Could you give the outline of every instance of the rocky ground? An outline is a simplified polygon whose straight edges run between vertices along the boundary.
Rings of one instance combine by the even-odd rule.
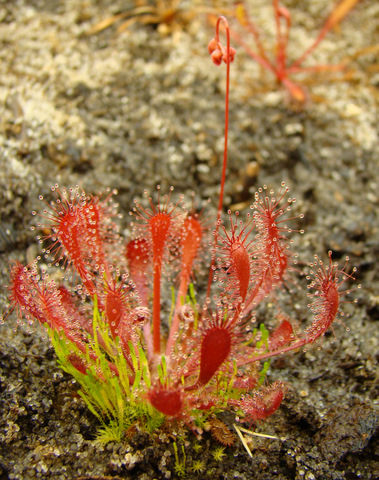
[[[325,259],[330,248],[342,265],[347,254],[357,270],[355,275],[362,288],[350,294],[359,303],[342,305],[349,315],[324,338],[322,345],[274,360],[269,371],[270,380],[280,378],[288,384],[290,390],[278,413],[257,427],[257,431],[277,436],[278,440],[254,438],[251,443],[253,458],[249,457],[239,440],[218,459],[215,451],[219,446],[207,432],[200,441],[191,434],[177,436],[178,461],[174,454],[175,427],[152,436],[140,431],[124,443],[99,446],[94,441],[97,424],[76,393],[77,385],[57,368],[54,353],[39,328],[18,323],[14,313],[0,326],[0,479],[97,479],[110,478],[151,479],[178,478],[178,462],[184,463],[187,478],[240,479],[374,479],[379,477],[378,420],[379,218],[379,156],[378,133],[379,73],[379,4],[373,0],[361,1],[339,27],[331,32],[309,60],[310,64],[348,62],[345,71],[298,77],[309,96],[301,109],[240,47],[232,71],[229,166],[224,207],[238,209],[248,205],[256,188],[264,184],[277,189],[284,180],[297,200],[295,211],[304,213],[304,235],[294,235],[294,249],[306,265],[316,252]],[[185,15],[177,18],[178,28],[135,23],[120,34],[117,23],[98,33],[88,34],[98,23],[135,4],[131,1],[17,0],[0,2],[0,139],[0,266],[1,272],[0,311],[6,311],[8,267],[11,260],[30,261],[39,253],[30,212],[41,207],[37,195],[49,196],[50,185],[83,186],[89,193],[116,187],[122,214],[121,231],[128,232],[128,214],[134,198],[142,198],[144,189],[153,192],[157,184],[187,195],[193,191],[199,204],[210,198],[207,214],[212,219],[218,194],[223,141],[224,69],[213,66],[205,49],[213,33],[205,15],[196,10],[197,2],[181,1]],[[294,25],[289,50],[290,58],[298,56],[316,35],[331,6],[329,0],[284,1],[292,12]],[[250,0],[251,12],[264,34],[270,54],[274,49],[272,8],[269,1]],[[299,321],[307,317],[307,299],[301,279],[283,308]],[[275,308],[272,302],[258,314],[270,325]],[[204,472],[195,472],[199,461],[204,461]],[[220,11],[222,5],[215,1],[207,4]],[[277,300],[289,296],[284,290]]]

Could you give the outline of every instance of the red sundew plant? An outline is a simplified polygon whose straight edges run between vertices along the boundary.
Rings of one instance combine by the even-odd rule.
[[[288,188],[283,184],[277,196],[265,187],[259,189],[245,221],[229,214],[229,224],[221,219],[227,160],[229,74],[235,51],[230,46],[229,28],[225,17],[219,17],[216,27],[216,34],[207,47],[215,64],[226,63],[225,148],[218,210],[212,237],[200,214],[186,208],[182,196],[176,201],[171,201],[172,189],[168,195],[158,194],[157,204],[150,197],[146,208],[136,202],[131,215],[133,236],[125,246],[113,219],[118,215],[112,192],[103,197],[88,195],[78,187],[70,189],[53,187],[54,201],[46,202],[37,227],[46,234],[37,238],[47,246],[43,251],[51,266],[60,266],[64,271],[62,285],[50,278],[47,271],[39,269],[37,261],[27,267],[15,261],[11,267],[10,296],[11,308],[30,322],[38,320],[47,330],[62,368],[73,376],[81,387],[79,393],[102,425],[98,435],[101,441],[122,440],[130,426],[137,423],[151,432],[166,420],[178,420],[200,433],[206,419],[224,410],[234,411],[242,421],[253,423],[265,419],[277,410],[285,394],[286,386],[278,381],[269,386],[265,379],[268,362],[260,369],[261,362],[312,343],[324,335],[339,313],[344,282],[352,277],[347,271],[347,261],[342,269],[332,262],[331,255],[326,265],[316,257],[308,277],[313,320],[303,333],[295,331],[289,319],[279,315],[277,327],[270,334],[263,325],[256,329],[254,313],[257,306],[282,285],[295,258],[290,249],[290,212],[294,199],[288,197]],[[201,305],[197,301],[191,281],[195,265],[199,266],[208,244],[212,253],[207,293]],[[174,274],[177,278],[176,298],[172,298],[172,312],[168,313],[162,306],[162,289]],[[222,45],[219,38],[220,22],[225,26],[227,45]]]
[[[318,35],[311,45],[295,60],[289,61],[287,53],[288,44],[290,37],[290,32],[292,23],[290,11],[286,8],[277,0],[273,0],[273,7],[275,20],[276,38],[276,46],[274,58],[270,58],[262,42],[258,28],[250,18],[242,1],[238,2],[235,11],[237,21],[244,29],[252,35],[256,47],[255,51],[235,29],[232,30],[231,35],[236,42],[243,47],[247,54],[257,62],[262,67],[274,75],[278,83],[284,86],[289,93],[292,99],[300,103],[304,103],[306,99],[306,93],[303,87],[297,83],[293,81],[292,77],[299,73],[313,73],[323,71],[342,70],[342,65],[325,65],[303,66],[304,63],[325,37],[329,31],[338,25],[360,0],[342,0],[335,6],[325,22]]]

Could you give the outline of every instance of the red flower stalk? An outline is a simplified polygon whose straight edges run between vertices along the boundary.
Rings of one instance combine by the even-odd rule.
[[[228,22],[225,17],[221,16],[217,19],[216,26],[216,33],[214,38],[208,43],[208,50],[211,55],[213,61],[216,65],[220,65],[223,60],[226,65],[226,82],[225,105],[224,134],[224,142],[223,161],[220,188],[219,201],[217,213],[216,228],[216,235],[220,224],[221,215],[222,211],[226,174],[228,147],[229,114],[229,102],[230,80],[230,63],[233,62],[236,52],[230,45],[230,31]],[[221,43],[219,37],[219,29],[221,21],[225,27],[227,44],[225,48]],[[207,297],[209,297],[213,274],[213,268],[215,264],[215,259],[212,258],[209,275],[207,293]]]

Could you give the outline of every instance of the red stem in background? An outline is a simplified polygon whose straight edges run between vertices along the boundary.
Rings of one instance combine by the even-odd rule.
[[[340,23],[344,18],[361,0],[341,0],[340,3],[335,6],[323,26],[317,38],[299,58],[290,65],[289,70],[296,72],[296,71],[306,59],[316,48],[321,42],[330,30]]]
[[[277,39],[277,48],[276,59],[277,67],[275,72],[279,81],[281,81],[287,76],[286,69],[286,55],[291,25],[291,19],[290,14],[287,9],[279,5],[279,0],[274,0],[273,5],[275,16]],[[283,34],[282,27],[282,22],[283,18],[285,22],[285,30]]]

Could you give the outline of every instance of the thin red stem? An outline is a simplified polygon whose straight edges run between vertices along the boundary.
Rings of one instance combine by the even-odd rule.
[[[226,69],[226,82],[225,105],[225,114],[224,129],[225,127],[224,141],[223,164],[221,181],[219,201],[217,216],[217,220],[219,220],[221,216],[226,175],[227,159],[228,137],[229,115],[229,101],[230,79],[230,64],[231,60],[230,51],[230,37],[229,26],[227,21],[225,17],[222,16],[218,18],[216,29],[216,38],[220,37],[219,36],[219,25],[221,20],[223,21],[226,30],[227,44],[226,50],[227,54]],[[218,229],[218,226],[215,228]]]
[[[295,70],[295,69],[300,67],[301,65],[310,55],[318,46],[324,38],[327,33],[328,33],[329,29],[323,29],[319,35],[316,39],[306,51],[296,60],[290,65],[290,69]]]
[[[161,306],[160,302],[161,298],[161,262],[157,262],[154,266],[153,283],[153,348],[155,355],[160,353],[161,340],[160,335],[160,314]]]
[[[268,70],[274,74],[276,75],[276,69],[271,63],[267,57],[266,55],[261,55],[252,50],[249,46],[242,38],[239,34],[232,30],[230,33],[231,37],[232,38],[241,46],[245,49],[246,53],[250,56],[262,67]]]
[[[289,12],[279,5],[279,0],[273,0],[273,6],[275,14],[276,29],[277,35],[277,62],[276,75],[280,81],[287,75],[286,70],[286,55],[289,37],[289,34],[291,26],[291,22]],[[283,34],[282,27],[282,18],[285,22],[285,30]]]
[[[214,245],[217,241],[217,234],[219,227],[222,210],[226,175],[227,160],[229,117],[229,102],[230,80],[230,66],[231,58],[230,37],[230,33],[228,21],[224,16],[221,16],[217,19],[215,41],[219,42],[219,27],[221,20],[223,23],[225,28],[227,41],[226,52],[226,82],[225,105],[224,135],[224,144],[223,161],[218,208],[216,225],[215,230],[215,238]],[[207,293],[207,297],[209,297],[213,276],[213,268],[215,264],[215,255],[212,256],[208,281]]]
[[[243,359],[237,363],[238,367],[250,364],[254,362],[265,360],[269,358],[289,352],[305,346],[312,341],[306,338],[304,338],[296,341],[292,344],[284,348],[279,349],[274,351],[270,351],[265,353]]]
[[[269,63],[267,57],[265,49],[260,39],[260,35],[256,25],[252,22],[248,16],[244,6],[243,7],[242,3],[237,6],[237,12],[239,12],[238,18],[240,23],[252,34],[257,48],[259,53],[260,57]],[[233,38],[235,32],[231,31],[231,37]]]

